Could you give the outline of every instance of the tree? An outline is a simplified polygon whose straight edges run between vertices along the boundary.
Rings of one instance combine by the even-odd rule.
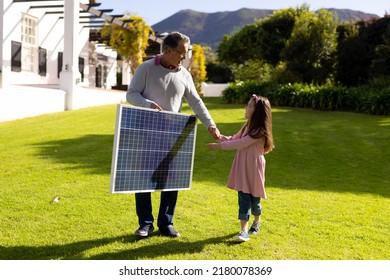
[[[370,62],[369,53],[364,43],[359,36],[359,30],[356,24],[349,23],[349,24],[340,25],[338,28],[339,39],[338,40],[337,55],[336,78],[336,82],[346,86],[354,86],[365,83],[368,78],[367,68]]]
[[[261,82],[269,81],[271,76],[274,69],[271,64],[266,63],[262,60],[256,59],[251,59],[242,64],[232,66],[234,74],[234,78],[238,81],[244,81],[255,80]]]
[[[101,33],[103,37],[109,37],[109,44],[112,48],[116,49],[117,52],[122,58],[125,61],[130,65],[131,73],[134,73],[135,69],[142,63],[145,56],[145,51],[148,46],[148,41],[150,32],[153,31],[151,27],[147,25],[143,18],[138,16],[132,15],[128,15],[121,19],[128,22],[126,28],[125,28],[115,24],[110,24],[108,23],[102,28]]]
[[[390,54],[389,46],[390,44],[390,33],[389,29],[390,23],[390,16],[386,16],[382,18],[342,25],[338,27],[339,38],[338,46],[337,77],[337,81],[342,84],[348,86],[356,86],[367,83],[373,80],[388,79],[389,74]]]
[[[208,82],[217,83],[226,83],[233,82],[234,80],[234,76],[232,71],[228,65],[222,63],[212,62],[208,62],[207,64],[206,62],[207,80]]]
[[[205,55],[203,47],[200,45],[196,44],[192,45],[192,54],[190,66],[190,72],[193,78],[195,85],[196,88],[199,93],[202,93],[202,83],[206,81],[206,77],[207,73],[206,72]]]
[[[297,77],[301,81],[307,83],[312,83],[323,84],[330,80],[334,71],[335,59],[335,54],[337,46],[337,18],[330,12],[326,10],[320,10],[317,14],[309,11],[307,7],[300,8],[299,16],[295,22],[293,30],[286,46],[282,53],[281,58],[286,64],[286,70],[288,74]]]
[[[375,49],[375,53],[369,70],[370,78],[373,83],[385,86],[390,86],[390,16],[386,16],[381,20],[385,23],[384,31],[382,36],[383,42],[379,42]]]
[[[298,10],[291,8],[285,9],[277,10],[270,16],[262,20],[259,26],[263,31],[263,36],[259,41],[259,45],[260,57],[266,62],[272,64],[270,65],[276,66],[280,62],[281,58],[281,54],[286,45],[286,44],[290,37],[296,20],[298,15]]]
[[[226,63],[233,64],[239,64],[244,62],[250,59],[260,59],[259,49],[259,45],[262,38],[262,30],[256,22],[255,24],[249,24],[245,26],[239,31],[231,35],[225,35],[222,40],[219,46],[217,51],[219,60]]]
[[[275,79],[279,82],[290,82],[325,83],[333,79],[335,60],[335,53],[337,45],[337,18],[332,13],[322,9],[317,13],[309,11],[309,6],[304,5],[296,9],[290,8],[276,11],[268,17],[253,24],[249,24],[234,34],[224,37],[218,49],[218,56],[221,61],[231,65],[234,70],[235,77],[249,79]]]

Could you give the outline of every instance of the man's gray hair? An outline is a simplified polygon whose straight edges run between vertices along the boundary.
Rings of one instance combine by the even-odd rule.
[[[168,47],[175,48],[178,46],[179,41],[183,40],[187,43],[190,44],[190,38],[187,36],[179,32],[171,32],[164,38],[162,46],[162,51],[164,52],[166,51]]]

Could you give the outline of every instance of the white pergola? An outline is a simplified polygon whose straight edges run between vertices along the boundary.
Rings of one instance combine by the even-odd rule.
[[[78,69],[78,55],[76,51],[77,49],[77,36],[79,28],[79,12],[80,8],[85,11],[89,12],[91,14],[104,19],[111,23],[116,24],[125,28],[129,28],[127,24],[115,17],[105,14],[101,11],[93,8],[93,5],[84,4],[79,1],[69,0],[64,0],[65,5],[64,8],[64,20],[65,24],[64,37],[63,68],[60,74],[60,88],[67,92],[66,99],[66,110],[72,110],[73,106],[73,97],[76,92],[75,89],[79,83],[81,78]],[[162,40],[153,35],[150,35],[149,39],[160,42]]]

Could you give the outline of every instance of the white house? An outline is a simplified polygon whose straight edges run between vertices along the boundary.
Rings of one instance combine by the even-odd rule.
[[[116,85],[117,61],[117,52],[106,45],[91,40],[90,35],[91,28],[98,28],[106,20],[126,27],[125,23],[119,20],[119,16],[104,14],[113,10],[98,10],[99,4],[92,0],[0,0],[0,121],[8,119],[4,115],[9,114],[10,109],[16,99],[20,101],[25,97],[35,103],[29,104],[29,108],[47,102],[41,113],[63,110],[70,110],[78,108],[110,103],[117,103],[124,99],[123,95],[116,95],[111,92],[97,91],[96,88],[110,89]],[[129,80],[127,69],[121,69],[124,80]],[[56,94],[57,98],[55,102],[52,95],[47,99],[50,94]],[[23,92],[29,96],[17,96]],[[29,99],[33,93],[37,95]],[[47,104],[50,99],[53,104]]]
[[[93,86],[109,88],[116,84],[116,51],[102,45],[96,46],[89,42],[89,32],[95,16],[80,8],[79,1],[59,0],[43,1],[2,0],[0,4],[0,69],[1,73],[0,86],[3,88],[13,84],[60,84],[60,74],[63,69],[67,71],[70,65],[64,64],[64,51],[71,51],[73,37],[75,41],[76,73],[79,78],[76,82],[86,86]],[[74,30],[76,34],[65,34],[65,8],[68,3],[73,4],[68,23],[71,19],[75,24]],[[72,26],[68,26],[70,31],[73,31]],[[90,1],[80,1],[86,3],[87,6]]]

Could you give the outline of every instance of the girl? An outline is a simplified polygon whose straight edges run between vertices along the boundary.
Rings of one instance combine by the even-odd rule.
[[[248,120],[236,135],[232,136],[227,136],[221,135],[218,140],[219,143],[210,143],[206,146],[212,150],[222,149],[226,150],[233,149],[237,150],[236,154],[229,176],[227,186],[232,189],[238,191],[238,196],[239,212],[238,217],[241,222],[241,231],[235,241],[242,242],[250,240],[248,234],[257,234],[260,227],[260,216],[262,211],[261,198],[266,198],[264,183],[265,179],[265,160],[264,155],[271,151],[274,147],[272,131],[272,122],[271,105],[267,98],[253,95],[246,107],[246,111],[245,116]],[[248,232],[248,224],[251,212],[254,216],[254,220]]]

